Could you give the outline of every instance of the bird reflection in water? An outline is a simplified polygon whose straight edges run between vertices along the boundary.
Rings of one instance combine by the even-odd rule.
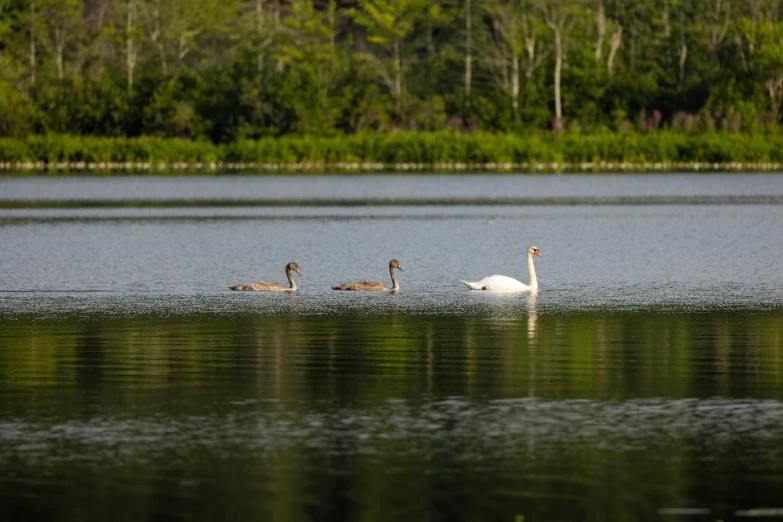
[[[537,336],[538,320],[538,315],[536,305],[536,300],[537,290],[529,291],[528,298],[528,337],[531,341],[535,340]]]

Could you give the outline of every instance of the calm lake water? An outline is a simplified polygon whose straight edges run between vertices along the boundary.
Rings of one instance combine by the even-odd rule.
[[[700,175],[84,177],[0,177],[0,520],[429,520],[556,521],[783,519],[783,175]],[[525,251],[533,243],[544,256],[535,260],[540,288],[536,295],[470,292],[459,282],[501,273],[527,282]],[[399,294],[332,292],[330,285],[362,278],[388,283],[388,262],[395,257],[402,263]],[[285,283],[284,265],[291,260],[301,267],[297,293],[231,292],[228,285],[264,280]]]

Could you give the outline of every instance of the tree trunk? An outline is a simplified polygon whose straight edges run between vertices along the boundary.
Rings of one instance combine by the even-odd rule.
[[[613,63],[617,52],[621,43],[622,38],[623,30],[622,26],[619,26],[613,33],[611,38],[610,49],[609,54],[607,60],[607,75],[611,78],[613,71]]]
[[[126,54],[127,76],[127,87],[129,92],[133,90],[134,74],[138,50],[133,37],[134,26],[136,14],[136,0],[128,0],[126,27]]]
[[[36,81],[36,46],[35,23],[36,16],[35,13],[35,0],[31,0],[30,10],[31,8],[30,35],[30,82],[31,86],[34,86]]]
[[[325,100],[328,95],[329,90],[333,84],[337,68],[337,50],[336,46],[337,30],[337,6],[334,0],[330,0],[327,12],[327,16],[329,32],[330,59],[328,69],[328,81],[323,83],[323,93]]]
[[[180,35],[177,44],[177,61],[175,66],[175,70],[173,78],[177,80],[183,64],[186,57],[189,53],[191,49],[191,43],[202,31],[202,29],[194,29],[189,31],[186,31]]]
[[[668,41],[671,36],[670,13],[669,1],[665,0],[664,3],[663,17],[664,33],[664,39]]]
[[[748,61],[745,54],[742,42],[742,38],[740,34],[735,34],[735,42],[737,49],[739,55],[745,72],[750,72]]]
[[[66,31],[64,27],[59,27],[55,27],[55,40],[56,62],[58,74],[58,79],[62,80],[64,75],[63,68],[63,58],[65,42],[65,35]]]
[[[783,77],[779,77],[777,78],[769,79],[766,83],[772,106],[772,111],[776,118],[776,121],[780,113],[781,106],[783,103]]]
[[[606,23],[603,0],[598,0],[597,12],[596,19],[598,36],[595,49],[595,58],[597,61],[601,59],[602,55],[603,42],[605,37]]]
[[[168,69],[165,51],[165,45],[162,36],[160,25],[161,16],[160,11],[160,0],[156,0],[153,10],[153,28],[150,35],[150,39],[157,49],[161,65],[161,72],[164,77],[168,76]]]
[[[473,60],[472,55],[472,23],[471,0],[466,0],[465,3],[466,44],[465,65],[465,90],[466,104],[470,107],[470,102],[472,78],[472,64]]]
[[[516,48],[512,46],[512,60],[511,67],[512,65],[511,78],[511,88],[512,108],[515,121],[518,121],[519,117],[518,111],[519,107],[520,80],[519,67],[519,57]]]
[[[264,59],[264,55],[262,41],[263,35],[264,13],[263,6],[264,0],[256,0],[256,28],[258,43],[258,48],[256,57],[257,69],[259,76],[263,75]]]
[[[535,35],[526,35],[524,40],[527,56],[527,64],[525,74],[526,82],[530,82],[533,73],[540,64],[543,59],[536,56],[536,40]]]
[[[672,61],[671,48],[672,50],[671,41],[671,34],[670,11],[669,0],[664,0],[663,23],[664,26],[663,31],[663,35],[665,43],[666,55],[666,62],[670,65]]]
[[[684,14],[681,8],[679,15],[680,21],[680,40],[679,63],[678,91],[682,89],[684,84],[685,69],[685,65],[688,49],[685,38],[684,19]]]
[[[337,22],[337,8],[334,0],[330,0],[328,11],[329,15],[329,25],[330,47],[333,62],[337,61],[336,60],[336,44]]]
[[[396,40],[393,45],[394,55],[393,59],[394,75],[394,88],[395,110],[398,118],[401,118],[401,104],[402,82],[400,46],[400,40]]]
[[[685,64],[688,51],[687,45],[683,42],[680,49],[679,70],[678,89],[682,89],[684,83],[685,69]]]
[[[553,31],[554,37],[555,56],[554,75],[554,92],[555,118],[553,124],[553,130],[557,133],[563,132],[563,116],[561,96],[561,76],[564,53],[563,44],[563,32],[568,32],[572,28],[576,18],[572,16],[562,0],[557,2],[550,0],[539,0],[538,7],[543,13],[545,22],[549,28]]]
[[[727,3],[725,8],[722,0],[716,0],[714,11],[711,17],[712,19],[708,42],[709,48],[716,63],[719,63],[718,54],[718,48],[724,39],[728,30],[730,14]],[[721,23],[721,15],[723,15],[723,20]]]
[[[562,58],[563,54],[562,47],[562,37],[560,28],[554,29],[555,39],[555,49],[556,55],[555,59],[554,80],[554,91],[555,115],[554,130],[560,133],[563,129],[562,107],[561,100],[561,80]]]
[[[280,0],[275,0],[273,12],[273,19],[276,28],[279,27],[281,20],[281,12],[282,10]],[[275,67],[277,72],[281,74],[285,68],[285,63],[282,59],[278,59]]]

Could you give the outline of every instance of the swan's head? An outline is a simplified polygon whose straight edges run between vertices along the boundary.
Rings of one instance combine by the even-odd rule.
[[[299,268],[298,264],[294,262],[291,262],[287,264],[286,269],[288,271],[294,271],[300,275],[301,276],[302,274],[299,269]]]
[[[392,259],[389,264],[390,269],[396,268],[400,270],[400,271],[404,271],[400,264],[398,260],[394,259]]]
[[[528,250],[528,255],[536,255],[540,257],[541,257],[541,254],[539,250],[536,246],[530,246]]]

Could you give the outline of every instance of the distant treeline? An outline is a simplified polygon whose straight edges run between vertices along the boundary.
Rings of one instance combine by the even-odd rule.
[[[740,134],[709,133],[692,136],[666,131],[649,134],[600,134],[587,136],[567,134],[555,137],[523,137],[510,134],[493,134],[480,131],[469,133],[442,131],[430,133],[420,132],[366,133],[340,137],[287,137],[244,140],[224,144],[175,138],[109,138],[54,135],[20,138],[0,138],[0,167],[9,170],[171,170],[191,168],[198,162],[204,170],[260,169],[285,170],[378,170],[404,164],[413,169],[437,167],[442,170],[458,170],[474,166],[478,168],[526,170],[560,170],[564,169],[613,170],[625,168],[621,164],[637,170],[674,170],[708,168],[760,170],[779,170],[783,161],[783,136],[769,136],[763,139]]]
[[[783,0],[12,0],[0,0],[0,136],[21,138],[30,135],[62,134],[115,137],[157,136],[222,143],[243,142],[232,149],[219,149],[199,143],[114,141],[79,149],[78,155],[125,155],[141,157],[188,148],[186,155],[259,157],[262,149],[278,156],[442,157],[451,145],[414,147],[440,135],[370,139],[365,134],[404,130],[512,133],[526,135],[620,133],[654,134],[661,131],[688,135],[712,132],[773,135],[780,134],[783,72]],[[613,147],[605,138],[567,140],[553,145],[541,140],[489,140],[482,134],[473,139],[483,146],[452,156],[490,158],[550,156],[599,157],[763,157],[773,154],[770,144],[732,140],[726,146],[717,138],[667,140],[623,138]],[[241,140],[286,136],[339,136],[361,133],[349,146],[334,140],[301,139],[274,145],[264,141],[254,145]],[[381,151],[364,151],[358,143],[390,143]],[[67,139],[55,138],[65,144],[45,153],[69,155]]]

